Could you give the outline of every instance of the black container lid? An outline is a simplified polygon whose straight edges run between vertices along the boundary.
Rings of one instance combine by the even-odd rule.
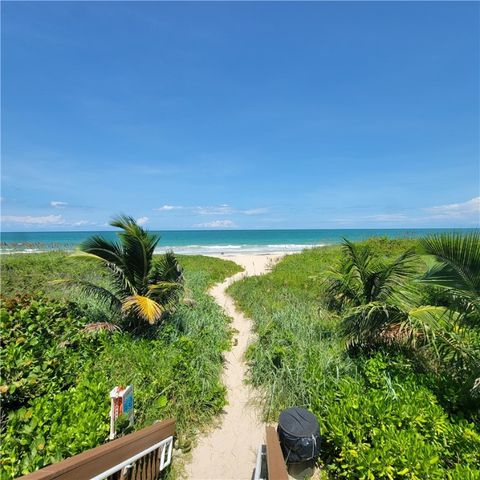
[[[292,407],[281,412],[279,419],[279,427],[287,433],[300,437],[308,437],[319,433],[319,424],[314,414],[307,410],[299,407]]]

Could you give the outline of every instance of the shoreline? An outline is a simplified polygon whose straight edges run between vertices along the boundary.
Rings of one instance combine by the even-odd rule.
[[[172,251],[176,254],[181,255],[199,255],[212,256],[222,258],[229,256],[246,255],[282,255],[294,253],[299,253],[306,249],[310,249],[323,247],[331,244],[329,243],[320,243],[316,244],[286,244],[250,245],[246,244],[240,245],[202,245],[170,246],[162,247],[154,251],[154,255],[162,255],[168,251]],[[20,250],[0,248],[0,255],[30,254],[53,253],[72,253],[76,250],[71,248],[65,249],[57,248],[47,249],[27,248]]]

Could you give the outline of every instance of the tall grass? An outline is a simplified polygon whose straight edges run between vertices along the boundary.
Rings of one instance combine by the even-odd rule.
[[[102,285],[106,285],[107,277],[104,270],[97,267],[92,269],[92,264],[70,256],[67,252],[55,251],[45,253],[0,255],[0,266],[2,275],[0,279],[1,293],[5,296],[10,296],[17,293],[23,294],[28,293],[33,293],[39,290],[47,291],[48,295],[63,298],[65,294],[65,290],[53,287],[49,282],[64,278],[88,281]],[[178,255],[177,257],[181,265],[189,272],[204,272],[207,276],[208,285],[219,282],[229,276],[241,271],[241,267],[232,261],[198,255],[194,256]],[[158,254],[154,258],[159,258]]]
[[[339,319],[336,313],[328,310],[325,296],[326,274],[342,253],[337,246],[310,250],[286,257],[265,276],[247,278],[232,285],[228,290],[239,306],[253,319],[256,339],[247,352],[250,380],[260,391],[266,419],[274,422],[282,409],[296,405],[311,409],[319,419],[322,435],[321,467],[331,478],[386,479],[409,478],[461,479],[480,478],[480,437],[478,426],[449,414],[441,404],[437,395],[437,378],[418,370],[416,364],[400,351],[379,351],[366,356],[349,356],[338,330]],[[416,245],[416,241],[373,239],[367,243],[381,258],[391,258]],[[418,265],[420,271],[426,267],[419,256]]]

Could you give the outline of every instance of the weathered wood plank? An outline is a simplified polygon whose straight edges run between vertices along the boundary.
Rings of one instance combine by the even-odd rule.
[[[280,445],[278,435],[274,427],[266,426],[266,454],[267,460],[268,480],[288,480],[288,475],[282,451]]]

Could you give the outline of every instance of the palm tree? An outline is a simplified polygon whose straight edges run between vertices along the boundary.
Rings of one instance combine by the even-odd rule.
[[[367,348],[380,344],[396,344],[411,348],[416,353],[416,357],[428,368],[446,374],[446,378],[462,386],[466,391],[462,393],[466,403],[472,395],[480,395],[480,296],[480,233],[476,232],[468,235],[451,234],[447,235],[436,235],[420,240],[425,252],[435,257],[436,262],[418,281],[444,291],[441,304],[422,305],[412,283],[408,283],[416,270],[411,261],[415,253],[409,250],[388,264],[375,258],[369,247],[355,245],[345,240],[343,244],[343,257],[338,267],[331,272],[327,287],[327,293],[330,298],[330,305],[339,309],[342,315],[340,326],[349,347]],[[433,292],[433,300],[439,300],[438,290]]]
[[[73,256],[97,262],[109,272],[110,289],[84,281],[63,281],[80,287],[82,291],[108,304],[114,311],[118,313],[128,328],[135,329],[147,323],[153,324],[159,321],[165,313],[172,310],[177,302],[182,289],[184,280],[182,271],[173,252],[168,252],[157,261],[153,259],[154,251],[159,241],[159,237],[144,230],[131,216],[119,215],[109,224],[122,230],[118,234],[119,242],[112,242],[96,234],[83,242]]]
[[[343,255],[339,265],[331,271],[327,285],[327,297],[330,301],[330,305],[342,311],[341,331],[346,338],[348,346],[369,346],[380,341],[389,341],[403,332],[401,326],[406,317],[406,313],[402,307],[402,301],[406,298],[407,283],[416,271],[413,261],[415,254],[413,250],[409,250],[399,256],[391,262],[385,262],[375,257],[369,246],[356,245],[344,238],[342,246]]]

